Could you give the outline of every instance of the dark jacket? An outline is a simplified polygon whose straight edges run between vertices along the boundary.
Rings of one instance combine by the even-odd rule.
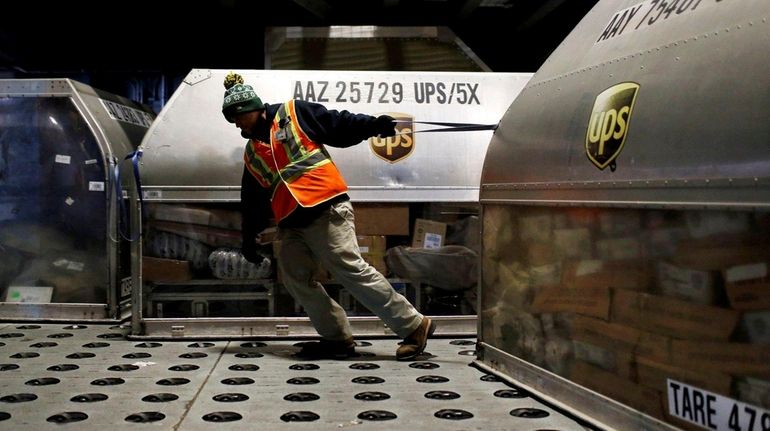
[[[342,148],[353,146],[372,136],[378,135],[379,131],[375,117],[363,114],[354,114],[347,111],[329,110],[321,104],[295,100],[295,110],[300,126],[310,139],[319,144]],[[244,241],[253,239],[256,235],[269,225],[269,221],[273,217],[270,205],[269,189],[263,188],[244,166],[242,178],[241,199],[241,210],[243,218],[242,230]],[[314,220],[332,204],[349,199],[347,193],[313,207],[297,207],[294,212],[280,222],[280,227],[304,227]],[[280,106],[276,104],[266,104],[266,130],[253,131],[256,138],[266,143],[269,139],[269,128]]]

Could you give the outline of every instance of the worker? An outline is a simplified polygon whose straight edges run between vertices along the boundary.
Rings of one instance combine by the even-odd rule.
[[[258,233],[268,226],[272,216],[276,220],[280,245],[277,258],[284,286],[305,311],[320,336],[320,341],[304,343],[298,356],[308,358],[347,358],[355,355],[355,343],[349,322],[343,309],[313,277],[319,263],[362,304],[375,314],[403,340],[395,353],[398,360],[414,359],[424,351],[428,337],[435,331],[435,322],[419,313],[405,297],[396,292],[384,276],[362,258],[357,244],[353,209],[347,194],[347,184],[326,150],[325,145],[343,148],[355,145],[372,136],[386,137],[395,135],[394,119],[386,114],[378,117],[328,109],[320,104],[293,99],[281,104],[264,104],[250,85],[245,84],[241,76],[232,72],[225,77],[225,91],[222,111],[226,119],[240,129],[243,137],[248,139],[245,150],[241,193],[243,253],[246,260],[258,262],[259,242]]]

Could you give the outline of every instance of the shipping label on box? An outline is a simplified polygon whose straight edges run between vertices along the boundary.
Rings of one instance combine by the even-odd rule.
[[[716,307],[695,304],[681,300],[620,289],[615,289],[612,301],[612,317],[613,321],[668,336],[685,339],[714,340],[727,340],[737,325],[739,312],[733,310]]]
[[[431,248],[433,249],[443,247],[446,235],[447,224],[443,223],[424,219],[416,219],[412,244],[412,248]]]
[[[697,270],[684,268],[664,262],[658,262],[657,267],[658,285],[664,295],[682,299],[699,304],[710,305],[715,303],[717,298],[718,292],[715,281],[715,273],[708,271]]]

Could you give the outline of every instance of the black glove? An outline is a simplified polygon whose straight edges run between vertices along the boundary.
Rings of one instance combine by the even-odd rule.
[[[383,138],[397,135],[396,134],[395,125],[395,120],[393,117],[386,115],[381,115],[375,119],[375,130],[379,133],[379,137]]]
[[[255,264],[261,262],[262,258],[257,251],[257,245],[252,238],[251,240],[244,239],[242,246],[241,253],[247,261]]]
[[[259,244],[255,242],[253,238],[250,240],[245,237],[242,243],[241,253],[247,261],[256,264],[260,264],[264,258],[268,258],[272,253],[272,244]]]

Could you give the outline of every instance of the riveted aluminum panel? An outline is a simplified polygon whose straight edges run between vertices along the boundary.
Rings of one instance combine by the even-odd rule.
[[[283,103],[293,98],[319,102],[332,109],[375,115],[390,113],[420,121],[496,124],[531,75],[508,73],[297,71],[273,71],[237,70],[265,103]],[[245,142],[238,129],[224,119],[221,112],[224,76],[230,71],[194,69],[169,101],[143,142],[145,153],[142,171],[146,199],[152,201],[238,201]],[[440,133],[420,133],[435,126],[417,125],[401,131],[406,135],[390,139],[389,144],[381,143],[379,156],[370,140],[346,149],[327,147],[350,187],[351,198],[355,201],[380,201],[477,202],[481,165],[492,131]],[[405,154],[400,158],[393,156],[395,149]]]

